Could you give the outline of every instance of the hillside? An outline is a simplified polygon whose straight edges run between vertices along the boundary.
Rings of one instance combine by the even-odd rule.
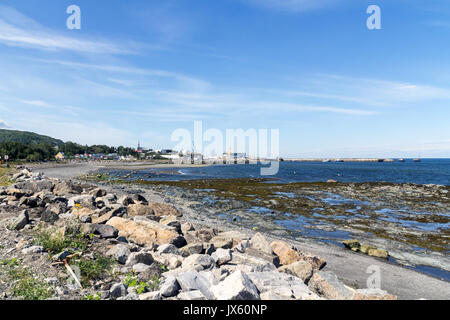
[[[16,142],[29,145],[30,144],[48,143],[55,146],[56,145],[60,146],[64,144],[63,140],[56,139],[46,136],[40,135],[35,133],[22,131],[10,130],[0,129],[0,143],[7,142]]]

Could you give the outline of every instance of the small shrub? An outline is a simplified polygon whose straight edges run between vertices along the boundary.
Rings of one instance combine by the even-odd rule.
[[[59,234],[55,234],[50,231],[46,230],[39,232],[35,241],[36,244],[40,245],[47,251],[54,254],[58,253],[69,247],[76,248],[80,250],[87,250],[88,243],[79,229],[76,231],[68,232],[63,235]]]
[[[160,277],[158,276],[153,276],[148,282],[140,281],[139,280],[134,274],[130,273],[125,278],[123,282],[127,287],[136,287],[136,292],[139,294],[143,293],[147,291],[153,291],[157,289],[160,283]]]
[[[110,272],[111,268],[115,264],[115,260],[112,258],[102,256],[97,253],[94,260],[88,260],[84,258],[74,261],[74,265],[80,269],[81,282],[83,286],[88,286],[91,279],[92,280],[97,279],[102,276]]]
[[[98,293],[94,295],[89,295],[82,297],[82,300],[101,300],[101,295],[102,294]]]
[[[3,261],[1,264],[10,267],[7,274],[9,279],[14,282],[11,287],[10,293],[14,296],[19,297],[25,300],[44,300],[53,296],[54,292],[52,288],[49,284],[42,280],[33,276],[30,271],[18,267],[19,264],[16,259],[12,259],[8,261]]]

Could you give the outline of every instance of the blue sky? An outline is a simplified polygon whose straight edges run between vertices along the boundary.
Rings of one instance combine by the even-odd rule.
[[[280,155],[287,157],[450,157],[450,3],[446,0],[228,0],[126,1],[1,0],[0,5],[0,127],[31,131],[85,144],[136,145],[138,140],[146,147],[172,147],[171,134],[177,127],[193,130],[193,120],[202,120],[204,128],[231,129],[280,129]],[[367,30],[367,7],[372,4],[381,6],[382,30]],[[66,8],[73,4],[80,6],[82,15],[81,30],[68,30]]]

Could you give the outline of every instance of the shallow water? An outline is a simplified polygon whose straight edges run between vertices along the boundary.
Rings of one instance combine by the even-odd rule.
[[[248,177],[255,178],[275,178],[284,182],[324,182],[331,179],[342,182],[377,182],[382,181],[398,183],[435,184],[450,185],[450,159],[423,159],[420,163],[407,160],[403,163],[399,162],[387,163],[365,162],[324,163],[320,162],[280,162],[279,172],[273,176],[260,176],[261,165],[215,165],[204,167],[180,168],[177,175],[169,173],[166,169],[152,169],[139,171],[129,179],[157,180],[216,179],[220,178],[227,179]],[[113,170],[120,177],[130,172],[125,170]]]

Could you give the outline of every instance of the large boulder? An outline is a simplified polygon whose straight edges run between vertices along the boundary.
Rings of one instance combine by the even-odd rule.
[[[212,287],[211,291],[217,300],[259,300],[260,298],[258,290],[248,276],[243,272],[238,270],[226,278],[218,284]]]
[[[222,265],[232,260],[232,251],[228,249],[224,249],[220,248],[213,252],[211,256],[215,262],[218,266]]]
[[[389,294],[385,291],[380,289],[357,289],[353,294],[352,299],[355,300],[397,300],[397,297],[393,295]]]
[[[194,270],[198,271],[207,269],[211,269],[214,266],[215,262],[213,258],[209,255],[201,254],[194,254],[184,259],[184,260],[182,264],[182,268],[186,270]]]
[[[145,216],[154,215],[154,211],[150,206],[141,204],[129,204],[127,208],[127,212],[130,217],[141,216]]]
[[[163,203],[157,203],[151,202],[147,205],[154,210],[154,214],[159,217],[163,216],[167,216],[171,215],[175,216],[180,217],[182,216],[182,212],[173,206],[174,205]]]
[[[54,195],[62,196],[70,194],[80,194],[83,192],[83,188],[78,184],[74,184],[73,182],[69,181],[63,181],[56,184],[53,190]]]
[[[16,188],[24,190],[28,190],[34,193],[38,193],[43,191],[52,192],[54,187],[54,185],[51,181],[47,180],[41,180],[39,181],[27,181],[21,182],[16,184]]]
[[[162,296],[167,297],[171,297],[176,296],[180,289],[180,286],[175,276],[168,276],[164,281],[160,287],[159,293],[160,292]]]
[[[185,257],[189,256],[193,254],[199,254],[203,253],[204,249],[204,247],[202,243],[198,242],[196,243],[191,243],[181,248],[180,248],[179,252]]]
[[[132,252],[128,257],[126,261],[126,266],[133,266],[137,264],[141,264],[150,265],[154,262],[154,260],[151,254],[146,252]]]
[[[115,258],[119,263],[124,264],[125,264],[127,260],[131,253],[127,246],[126,246],[122,244],[118,244],[113,247],[107,252],[107,256],[110,256]]]
[[[261,233],[257,233],[251,238],[250,243],[250,247],[252,248],[271,255],[272,253],[273,255],[273,251],[271,247],[269,242],[267,240]]]
[[[214,297],[211,291],[211,284],[209,280],[205,277],[197,272],[193,271],[190,271],[179,274],[176,279],[182,291],[192,291],[199,290],[205,297],[209,299],[213,299]]]
[[[82,226],[83,233],[88,235],[91,234],[98,235],[102,238],[108,239],[111,238],[116,238],[120,232],[113,226],[101,224],[93,224],[87,223]]]
[[[271,248],[275,254],[279,257],[280,263],[282,265],[289,265],[298,261],[301,260],[300,254],[290,246],[290,245],[283,241],[275,241],[270,244]]]
[[[248,270],[253,271],[272,271],[276,270],[276,264],[274,264],[274,255],[268,255],[256,250],[252,250],[248,249],[245,254],[237,252],[233,252],[232,259],[229,263],[238,266],[249,266]]]
[[[14,221],[11,229],[16,230],[18,231],[23,229],[29,222],[29,217],[28,210],[23,210]]]
[[[184,238],[177,233],[174,229],[160,224],[154,221],[146,220],[136,220],[134,221],[118,217],[114,217],[107,222],[107,225],[111,225],[119,230],[119,236],[123,236],[128,239],[132,239],[135,243],[142,245],[165,244],[173,244],[178,247],[184,246],[185,244]]]
[[[269,292],[275,293],[280,297],[277,299],[298,299],[305,300],[316,299],[319,297],[305,285],[302,280],[294,276],[276,271],[265,271],[263,272],[249,272],[248,275],[259,291],[262,294]]]
[[[69,198],[68,203],[68,207],[76,209],[86,208],[94,210],[98,208],[96,207],[95,203],[95,199],[93,196],[89,195],[79,195],[81,196],[77,196]]]
[[[309,262],[305,261],[298,261],[294,263],[293,264],[281,266],[278,270],[281,272],[285,272],[285,273],[293,275],[299,278],[304,282],[308,282],[311,278],[313,274],[313,268],[311,264]]]
[[[344,300],[352,298],[352,291],[347,288],[337,277],[335,274],[329,271],[319,271],[315,272],[308,284],[309,288],[321,296],[327,299],[338,300]]]
[[[212,238],[211,238],[209,242],[214,245],[215,248],[230,249],[233,247],[233,238],[227,237],[229,236],[223,236],[219,235]]]

